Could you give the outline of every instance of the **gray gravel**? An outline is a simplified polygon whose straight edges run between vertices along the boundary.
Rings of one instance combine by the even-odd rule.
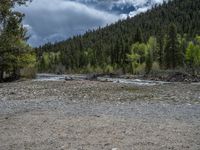
[[[70,116],[103,116],[105,115],[117,117],[140,118],[148,120],[154,119],[156,120],[175,119],[190,122],[196,122],[200,121],[200,104],[185,104],[177,105],[161,103],[155,103],[133,102],[129,102],[113,104],[104,103],[96,104],[80,103],[82,104],[70,104],[64,100],[55,100],[22,100],[18,101],[14,100],[6,101],[0,101],[0,114],[5,115],[11,115],[20,114],[32,111],[39,111],[43,110],[50,111],[59,111],[64,114]]]
[[[184,84],[180,83],[149,86],[139,86],[128,84],[113,83],[89,81],[45,81],[41,82],[35,81],[23,81],[12,83],[0,84],[0,150],[31,149],[37,150],[72,149],[86,149],[97,150],[102,149],[111,150],[117,148],[118,150],[141,149],[171,149],[200,150],[200,84]]]

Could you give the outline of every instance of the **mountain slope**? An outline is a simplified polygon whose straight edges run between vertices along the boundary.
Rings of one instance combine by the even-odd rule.
[[[44,51],[52,51],[56,52],[58,51],[62,52],[62,62],[66,68],[74,69],[83,67],[86,64],[82,63],[86,60],[82,60],[83,56],[86,51],[88,54],[88,49],[91,49],[95,55],[95,62],[92,62],[93,65],[98,65],[111,64],[111,54],[121,51],[118,55],[125,55],[130,52],[130,47],[135,41],[134,37],[138,28],[141,28],[143,35],[144,42],[146,42],[150,36],[158,36],[161,34],[166,34],[170,23],[174,23],[177,27],[178,33],[182,35],[187,34],[189,39],[198,34],[200,35],[200,0],[174,0],[167,3],[165,2],[161,5],[156,6],[151,10],[147,11],[146,13],[142,13],[132,18],[128,18],[127,20],[123,20],[111,25],[104,28],[93,31],[88,32],[82,36],[77,36],[73,38],[54,44],[47,44],[42,47],[38,49],[39,55]]]

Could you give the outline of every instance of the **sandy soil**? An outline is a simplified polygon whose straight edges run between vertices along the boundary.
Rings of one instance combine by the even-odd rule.
[[[8,83],[0,84],[0,150],[80,150],[130,150],[135,149],[140,150],[164,150],[168,149],[181,150],[200,150],[200,84],[193,84],[175,83],[151,86],[141,86],[112,83],[89,81],[44,81],[40,82],[36,81],[21,81],[23,82]]]

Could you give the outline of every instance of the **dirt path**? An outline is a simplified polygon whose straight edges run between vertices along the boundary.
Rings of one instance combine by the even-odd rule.
[[[0,149],[3,150],[30,150],[57,150],[74,150],[84,149],[98,150],[102,149],[109,150],[117,150],[146,149],[157,150],[155,149],[199,150],[200,148],[200,84],[181,84],[181,83],[150,86],[139,86],[111,83],[105,83],[89,81],[72,81],[68,82],[62,81],[49,81],[43,82],[27,81],[5,84],[0,84]]]

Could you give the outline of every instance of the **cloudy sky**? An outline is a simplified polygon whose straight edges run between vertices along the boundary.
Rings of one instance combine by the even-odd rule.
[[[43,44],[47,42],[53,42],[63,40],[68,38],[74,35],[82,34],[89,29],[94,29],[100,26],[104,26],[111,23],[116,22],[117,20],[126,18],[127,15],[131,16],[131,17],[138,13],[143,12],[151,8],[151,6],[157,3],[162,3],[163,0],[33,0],[33,3],[28,3],[26,7],[24,6],[17,9],[23,12],[26,16],[24,20],[24,26],[28,29],[30,36],[29,43],[33,46],[38,46]]]

